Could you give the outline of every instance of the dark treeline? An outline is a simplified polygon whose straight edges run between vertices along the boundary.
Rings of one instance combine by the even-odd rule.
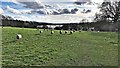
[[[66,23],[56,24],[58,23],[54,24],[52,23],[40,22],[28,21],[14,20],[2,20],[2,24],[3,28],[5,26],[17,27],[21,27],[24,28],[22,27],[27,28],[37,28],[39,26],[43,26],[40,28],[46,28],[44,29],[50,28],[46,25],[53,25],[51,26],[56,25],[64,25],[61,27],[57,26],[53,29],[60,30],[62,29],[63,30],[81,30],[81,29],[86,31],[89,30],[89,29],[94,27],[94,30],[97,31],[118,31],[119,23],[120,22],[112,24],[108,22],[100,21],[102,22],[88,22],[74,23]]]
[[[31,28],[36,28],[37,25],[42,25],[43,23],[42,22],[40,23],[31,21],[27,21],[15,20],[2,20],[2,26],[4,27],[5,26],[18,27]]]

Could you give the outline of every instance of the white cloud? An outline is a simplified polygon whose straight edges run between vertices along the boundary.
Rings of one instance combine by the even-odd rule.
[[[78,0],[17,0],[15,1],[24,2],[34,2],[38,1],[43,2],[74,2]]]
[[[11,2],[19,4],[20,3],[16,0],[0,0],[2,2]]]
[[[87,2],[92,0],[77,0],[77,2]]]
[[[94,5],[93,4],[91,8],[95,8],[95,9],[92,9],[91,13],[87,14],[78,13],[76,14],[70,14],[56,15],[47,15],[41,16],[43,15],[36,15],[28,14],[26,13],[31,13],[32,11],[33,10],[28,10],[22,9],[24,10],[19,10],[12,8],[8,6],[7,7],[7,11],[12,12],[10,13],[14,13],[14,15],[19,15],[13,18],[16,18],[14,19],[25,20],[30,20],[28,21],[32,20],[30,21],[46,22],[61,23],[62,22],[66,23],[64,22],[68,23],[69,21],[70,23],[74,22],[72,23],[77,22],[79,23],[82,19],[85,19],[83,18],[90,20],[88,21],[92,21],[92,18],[89,18],[92,16],[93,17],[95,13],[96,12],[99,10],[95,10],[98,9],[94,7],[97,7]],[[34,2],[39,2],[37,3],[45,2],[49,2],[47,1],[52,2],[68,2],[73,1],[73,2],[77,0],[75,0],[17,0],[18,1],[24,2],[22,1],[27,2],[31,2],[29,1]],[[79,1],[83,2],[82,1],[84,2],[85,1],[91,1],[91,0],[78,0]],[[83,8],[86,7],[90,7],[85,5],[85,7],[83,4]],[[11,1],[15,1],[15,0],[11,0]],[[65,7],[68,5],[63,6]],[[92,1],[94,1],[96,0],[92,0]],[[74,4],[73,6],[75,6]],[[61,5],[60,6],[61,8]]]
[[[12,8],[8,6],[7,5],[7,9],[10,13],[11,12],[15,14],[22,14],[31,13],[33,11],[31,10],[17,10]]]
[[[1,7],[0,10],[0,14],[4,13],[3,9]]]
[[[113,2],[118,1],[116,2],[120,1],[120,0],[105,0],[103,1],[109,2]]]
[[[13,2],[17,3],[20,2],[34,2],[38,1],[43,2],[76,2],[74,1],[83,2],[92,1],[93,2],[97,2],[110,1],[120,1],[120,0],[0,0],[0,1],[9,2]]]
[[[90,0],[93,2],[100,3],[104,1],[105,0]]]
[[[10,13],[11,12],[15,14],[20,14],[20,12],[18,10],[11,8],[8,6],[7,5],[7,9]]]
[[[18,15],[14,17],[14,19],[26,21],[30,21],[30,18],[26,16],[20,15]]]

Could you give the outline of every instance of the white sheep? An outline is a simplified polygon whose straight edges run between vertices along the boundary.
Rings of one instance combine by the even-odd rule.
[[[99,32],[101,31],[96,31]]]
[[[51,34],[54,34],[54,31],[51,31]]]
[[[60,34],[62,34],[62,31],[60,29]]]
[[[65,31],[65,34],[67,34],[67,31]]]
[[[40,31],[40,33],[43,33],[43,31]]]
[[[74,29],[73,32],[76,32]]]
[[[74,31],[70,31],[70,34],[74,33],[72,32]]]
[[[88,29],[90,30],[88,31],[94,31],[95,30],[94,27],[92,27]]]
[[[16,39],[18,40],[22,38],[22,35],[21,34],[17,34]]]

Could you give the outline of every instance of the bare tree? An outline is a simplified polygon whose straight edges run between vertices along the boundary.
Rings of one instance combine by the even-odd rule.
[[[114,1],[110,2],[103,2],[99,8],[100,8],[100,13],[98,14],[96,14],[96,16],[95,20],[98,21],[106,21],[113,22],[114,23],[119,21],[120,19],[120,1]]]

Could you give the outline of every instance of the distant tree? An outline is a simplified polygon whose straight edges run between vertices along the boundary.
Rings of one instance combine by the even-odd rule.
[[[84,13],[88,13],[92,11],[91,10],[88,10]]]
[[[84,1],[82,2],[74,2],[75,4],[80,5],[87,3]]]
[[[71,13],[74,14],[79,10],[76,8],[75,8],[71,10]]]
[[[3,15],[2,16],[2,20],[5,19],[7,18]]]
[[[69,14],[71,12],[67,9],[63,9],[63,13]]]
[[[101,13],[97,14],[96,15],[95,21],[106,21],[115,23],[116,22],[119,20],[120,20],[120,1],[115,1],[113,2],[103,2],[99,8],[100,8],[100,12]]]

